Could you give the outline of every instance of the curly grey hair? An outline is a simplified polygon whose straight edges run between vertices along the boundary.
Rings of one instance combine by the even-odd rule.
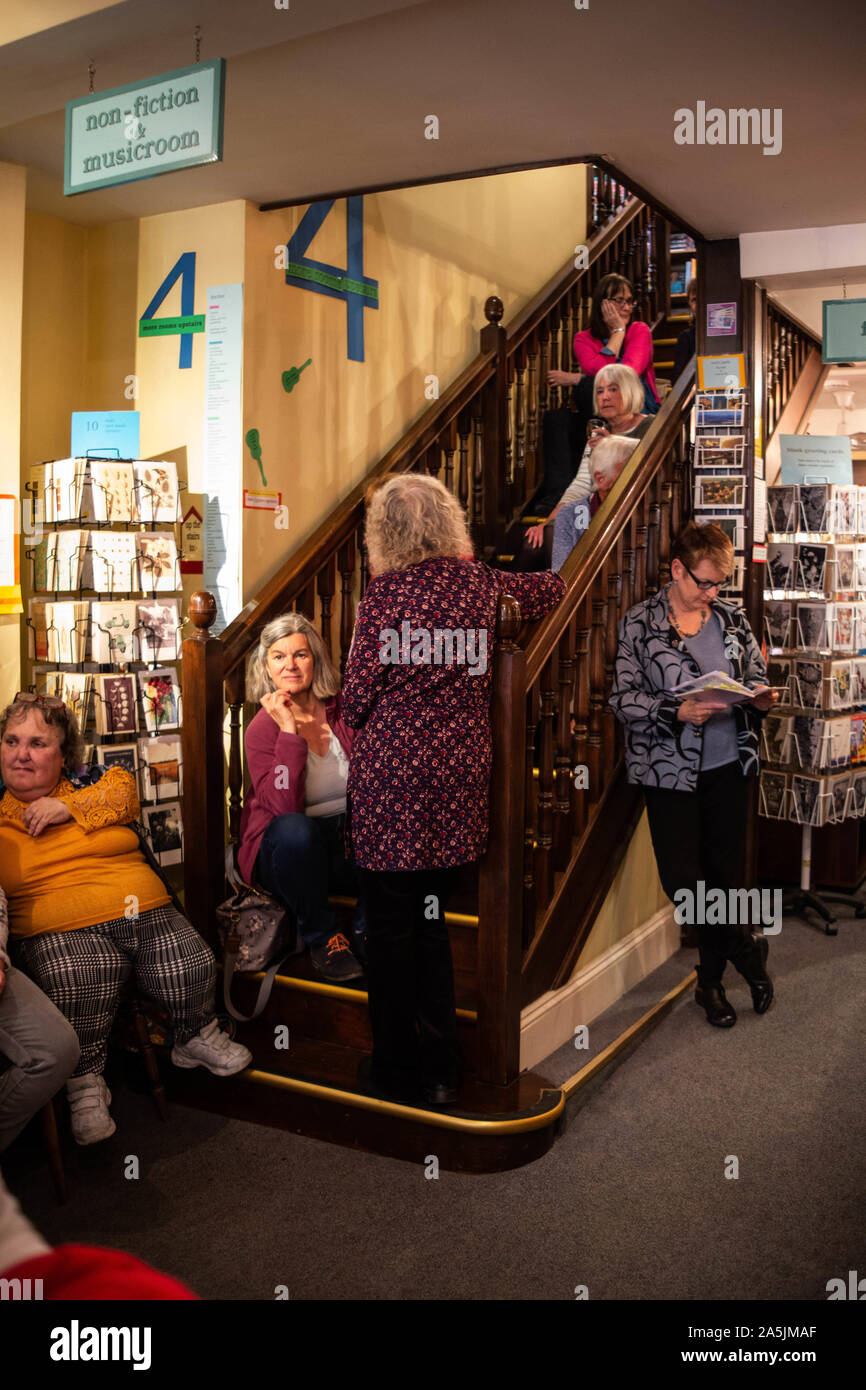
[[[247,676],[247,700],[257,704],[263,696],[273,691],[275,687],[267,672],[267,656],[270,649],[275,643],[288,636],[300,633],[307,638],[313,658],[312,694],[319,699],[326,699],[336,695],[340,688],[340,676],[322,638],[307,618],[301,613],[289,613],[275,619],[264,627],[261,633],[258,646],[250,661]]]
[[[46,726],[58,730],[64,773],[75,774],[80,771],[83,760],[84,742],[75,716],[67,706],[47,706],[40,700],[23,702],[15,701],[7,705],[0,716],[0,742],[5,735],[8,724],[20,722],[31,711],[38,712]]]
[[[410,473],[390,478],[368,496],[365,532],[365,541],[372,575],[405,569],[425,559],[442,556],[471,557],[473,552],[464,511],[459,502],[439,480],[425,475]]]

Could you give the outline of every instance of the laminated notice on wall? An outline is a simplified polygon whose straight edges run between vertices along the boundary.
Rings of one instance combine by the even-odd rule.
[[[0,495],[0,613],[11,614],[23,612],[20,584],[19,557],[19,538],[17,526],[18,508],[18,499],[12,495]]]

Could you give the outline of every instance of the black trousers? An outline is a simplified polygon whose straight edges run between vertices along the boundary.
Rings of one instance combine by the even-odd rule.
[[[446,903],[453,892],[459,867],[413,871],[375,871],[358,868],[366,909],[367,988],[373,1041],[372,1076],[384,1085],[403,1089],[422,1084],[458,1085],[461,1074],[460,1052],[457,1034],[452,959],[445,918]]]
[[[753,780],[744,776],[738,761],[699,774],[695,792],[644,787],[648,818],[661,883],[669,899],[685,888],[694,894],[693,902],[698,903],[697,883],[703,879],[705,891],[745,887],[745,831],[747,807]],[[698,981],[702,989],[720,985],[728,959],[739,969],[752,952],[749,924],[708,924],[695,921],[699,952]]]

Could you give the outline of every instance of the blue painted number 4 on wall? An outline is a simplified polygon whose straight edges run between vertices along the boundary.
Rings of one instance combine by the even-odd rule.
[[[347,355],[349,360],[364,362],[364,308],[379,308],[379,282],[363,274],[363,196],[347,197],[346,204],[346,270],[305,256],[306,252],[337,200],[324,200],[311,204],[286,247],[286,283],[345,301],[347,309]]]

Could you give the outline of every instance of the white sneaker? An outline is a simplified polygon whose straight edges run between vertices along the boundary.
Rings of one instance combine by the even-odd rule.
[[[252,1060],[252,1054],[246,1047],[231,1040],[228,1035],[220,1030],[217,1022],[214,1018],[198,1035],[183,1045],[176,1045],[172,1048],[171,1060],[175,1066],[186,1068],[205,1067],[214,1074],[225,1076],[234,1074],[246,1068]]]
[[[111,1095],[102,1075],[89,1074],[70,1080],[65,1084],[70,1106],[72,1134],[78,1145],[88,1145],[106,1139],[115,1133],[116,1126],[108,1111]]]

